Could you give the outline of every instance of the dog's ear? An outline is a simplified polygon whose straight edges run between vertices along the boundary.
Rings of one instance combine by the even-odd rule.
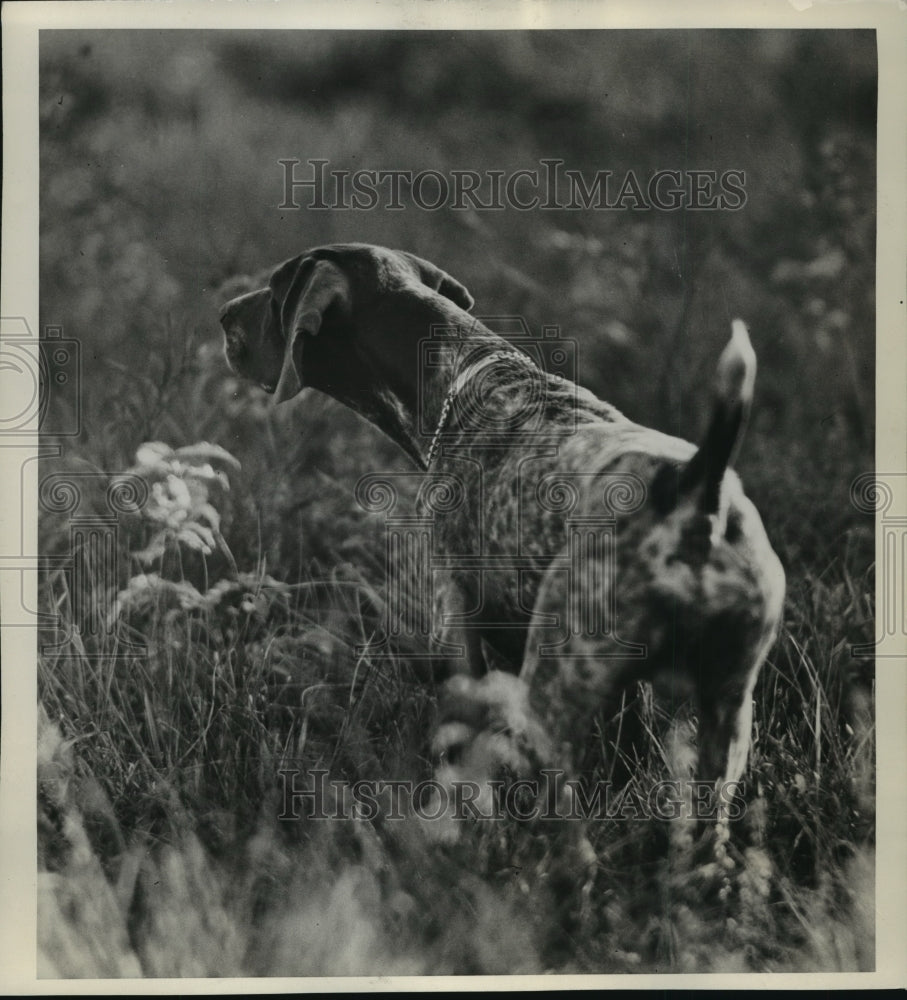
[[[459,282],[437,266],[404,250],[402,254],[410,263],[414,265],[423,284],[438,292],[466,311],[471,310],[474,304],[474,299],[466,288]]]
[[[280,324],[285,340],[283,364],[274,397],[276,403],[287,401],[299,393],[302,387],[301,374],[296,360],[304,335],[315,336],[321,331],[327,312],[331,310],[332,317],[341,318],[350,312],[350,293],[347,277],[337,265],[327,260],[316,260],[310,257],[302,257],[287,262],[276,270],[270,281],[273,299],[279,310]]]

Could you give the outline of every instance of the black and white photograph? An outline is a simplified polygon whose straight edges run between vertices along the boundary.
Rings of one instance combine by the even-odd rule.
[[[141,991],[308,990],[714,985],[905,985],[904,935],[906,560],[904,184],[903,10],[769,4],[769,20],[702,4],[681,15],[551,3],[423,4],[13,4],[4,6],[4,168],[0,444],[2,468],[3,794],[4,954],[14,956],[3,992]]]

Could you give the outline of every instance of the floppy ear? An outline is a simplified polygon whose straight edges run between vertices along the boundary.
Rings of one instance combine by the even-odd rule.
[[[471,310],[474,304],[474,299],[463,285],[441,269],[429,262],[410,253],[403,251],[402,255],[415,266],[422,283],[443,295],[460,307],[467,311]]]
[[[297,266],[289,288],[284,296],[280,311],[281,325],[285,338],[285,348],[282,369],[274,395],[275,403],[287,401],[299,393],[302,387],[301,378],[295,361],[296,347],[302,335],[318,335],[326,312],[333,307],[342,315],[348,314],[350,302],[349,288],[346,276],[336,265],[326,260],[315,261],[305,257]]]

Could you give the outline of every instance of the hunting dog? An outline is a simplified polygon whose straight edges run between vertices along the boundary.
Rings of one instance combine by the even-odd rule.
[[[221,312],[229,365],[283,402],[310,386],[339,400],[388,434],[426,474],[426,483],[445,484],[457,496],[434,508],[435,552],[448,567],[434,588],[439,647],[456,651],[435,741],[444,778],[489,776],[496,766],[527,774],[555,766],[569,773],[581,765],[596,713],[637,680],[667,681],[674,695],[689,691],[698,707],[700,780],[737,783],[744,771],[750,740],[753,686],[779,627],[785,587],[785,576],[756,512],[729,466],[752,398],[756,360],[743,322],[733,321],[731,339],[718,362],[711,419],[699,447],[634,423],[575,383],[544,371],[527,355],[468,314],[474,301],[463,285],[432,264],[409,253],[351,243],[314,248],[276,267],[265,287],[229,301]],[[419,347],[429,338],[436,347],[433,365],[422,366]]]

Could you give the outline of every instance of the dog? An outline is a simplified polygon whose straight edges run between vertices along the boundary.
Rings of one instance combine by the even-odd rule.
[[[437,645],[456,651],[434,743],[444,779],[479,774],[485,781],[497,765],[528,773],[555,766],[573,774],[583,759],[596,713],[637,680],[667,680],[675,693],[689,691],[698,707],[699,747],[697,778],[710,784],[740,782],[749,751],[754,683],[779,629],[785,590],[784,571],[736,474],[729,469],[752,399],[756,360],[743,322],[733,321],[731,339],[718,361],[711,418],[699,447],[639,425],[570,380],[545,372],[534,360],[470,315],[474,302],[466,287],[434,264],[407,253],[358,243],[314,248],[276,267],[267,286],[233,299],[220,312],[230,368],[283,402],[311,386],[358,412],[397,443],[431,482],[450,485],[458,497],[434,508],[435,552],[448,569],[435,588]],[[439,346],[432,366],[422,367],[419,349],[428,341]]]

